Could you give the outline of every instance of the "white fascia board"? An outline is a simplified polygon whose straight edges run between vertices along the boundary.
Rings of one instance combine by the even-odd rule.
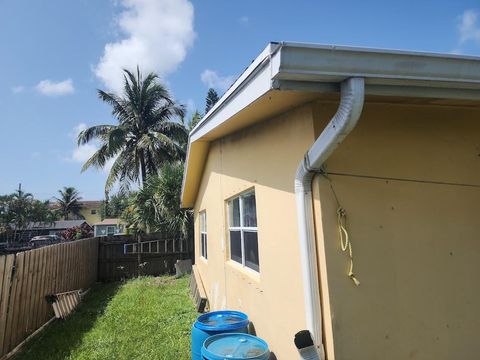
[[[254,61],[250,65],[227,91],[194,128],[190,134],[190,141],[192,142],[197,140],[214,128],[250,104],[271,89],[271,84],[272,64],[279,64],[279,60],[272,61],[272,57],[275,55],[279,45],[275,43],[270,43]]]
[[[187,178],[199,176],[189,171],[191,145],[197,141],[210,142],[209,133],[214,129],[227,121],[272,89],[283,90],[326,92],[338,92],[341,81],[353,77],[361,77],[365,79],[365,94],[376,95],[475,100],[480,100],[480,57],[407,51],[363,48],[285,42],[281,43],[270,43],[243,73],[190,133],[189,144],[182,188],[182,202],[185,206],[184,191]]]
[[[411,96],[422,97],[432,97],[478,99],[476,90],[480,90],[480,57],[420,52],[336,46],[285,42],[281,43],[270,43],[243,73],[193,130],[190,134],[191,143],[205,137],[212,130],[252,103],[273,88],[280,90],[319,91],[331,91],[337,89],[340,82],[351,77],[365,77],[366,93],[379,95],[383,89],[386,95],[400,94],[406,97],[411,89]],[[424,91],[419,88],[427,89],[444,88],[439,91]],[[474,91],[456,91],[462,89]]]
[[[280,52],[281,62],[278,73],[274,74],[274,79],[281,80],[331,82],[339,82],[351,77],[364,77],[366,84],[383,85],[411,85],[441,87],[447,88],[480,89],[480,57],[390,50],[381,50],[375,49],[288,43],[282,43]]]
[[[269,61],[266,61],[257,68],[257,72],[252,79],[248,79],[238,87],[235,88],[235,92],[231,99],[222,104],[212,115],[211,117],[205,119],[204,125],[194,132],[191,133],[191,141],[193,142],[201,138],[207,134],[212,130],[251,104],[271,89],[271,81]]]
[[[192,177],[199,177],[200,173],[196,172],[192,173],[192,166],[190,157],[192,149],[200,142],[209,141],[208,137],[208,133],[215,128],[226,121],[266,93],[272,89],[272,73],[277,73],[280,65],[280,58],[277,52],[279,48],[279,44],[275,43],[270,43],[242,74],[220,99],[191,131],[188,142],[187,155],[182,183],[181,202],[183,207],[190,207],[194,205],[185,199],[185,187],[188,179]]]
[[[447,88],[441,87],[419,86],[397,86],[368,84],[365,88],[365,94],[368,95],[387,96],[398,97],[410,97],[423,98],[440,99],[463,100],[469,100],[476,101],[480,100],[480,89],[460,88]]]
[[[192,177],[198,177],[200,174],[193,174],[191,170],[191,162],[190,158],[192,147],[195,147],[195,143],[209,140],[204,138],[208,133],[262,96],[272,88],[272,68],[273,64],[279,65],[279,60],[272,61],[272,57],[278,57],[276,53],[279,47],[277,43],[270,43],[242,74],[227,91],[194,128],[190,133],[182,183],[181,199],[182,207],[190,207],[194,205],[185,199],[185,187],[188,179]]]
[[[342,45],[326,44],[308,43],[287,41],[277,43],[284,47],[309,49],[332,50],[336,50],[350,52],[359,52],[383,54],[388,53],[394,55],[404,55],[423,56],[430,57],[447,58],[467,60],[473,60],[480,61],[480,56],[459,54],[455,54],[451,53],[449,54],[437,52],[420,51],[410,50],[403,50],[387,48],[360,47],[354,46]]]
[[[185,207],[184,206],[184,199],[185,187],[187,179],[187,176],[190,176],[188,168],[190,163],[190,156],[191,144],[190,137],[187,144],[186,158],[184,164],[184,171],[182,180],[181,191],[180,198],[181,196],[181,208]]]

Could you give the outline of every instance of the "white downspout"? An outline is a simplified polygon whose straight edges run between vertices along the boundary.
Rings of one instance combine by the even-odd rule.
[[[318,277],[317,254],[314,228],[312,192],[312,182],[314,175],[320,171],[322,166],[335,149],[344,139],[356,125],[362,111],[364,100],[364,78],[351,78],[341,82],[341,97],[340,104],[336,113],[301,161],[297,169],[295,180],[295,189],[301,253],[301,260],[303,277],[305,308],[307,329],[311,332],[315,346],[319,349],[321,358],[325,358],[322,342],[322,317],[320,305],[320,289]]]

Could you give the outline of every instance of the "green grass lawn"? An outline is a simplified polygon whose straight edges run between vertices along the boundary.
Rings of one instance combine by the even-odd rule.
[[[14,360],[100,359],[104,360],[111,359],[143,359],[147,360],[162,359],[190,359],[190,336],[191,326],[197,316],[193,304],[188,295],[188,277],[177,279],[170,277],[143,277],[123,283],[102,284],[94,287],[74,313],[65,320],[57,320],[24,347],[23,352],[16,356]]]

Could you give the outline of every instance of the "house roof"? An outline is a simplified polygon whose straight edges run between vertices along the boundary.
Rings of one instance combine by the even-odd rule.
[[[80,200],[82,201],[78,201],[78,203],[82,208],[93,209],[100,208],[102,203],[102,201],[100,200]],[[59,207],[59,205],[57,201],[54,201],[49,203],[49,207],[52,209],[58,209]]]
[[[87,208],[92,208],[92,209],[101,207],[102,201],[100,200],[81,200],[83,201],[79,201],[79,203],[82,207]]]
[[[105,219],[100,222],[93,224],[93,226],[110,225],[119,225],[117,224],[121,223],[121,219],[117,218],[108,218],[110,219]]]
[[[28,227],[29,229],[36,230],[62,230],[80,226],[87,221],[83,220],[60,220],[50,223],[38,222],[30,223]],[[14,224],[11,228],[15,228]]]
[[[365,81],[365,97],[379,96],[420,98],[429,103],[447,104],[457,102],[478,104],[480,100],[480,57],[446,54],[378,49],[328,45],[283,42],[281,43],[270,43],[250,65],[190,133],[182,190],[181,201],[183,207],[193,207],[210,142],[258,122],[323,96],[339,93],[340,83],[349,77],[363,77]]]

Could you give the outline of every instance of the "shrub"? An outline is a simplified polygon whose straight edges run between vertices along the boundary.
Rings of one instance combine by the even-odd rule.
[[[61,235],[63,237],[67,240],[71,241],[81,239],[93,237],[93,230],[91,226],[86,223],[85,223],[80,226],[73,227],[62,232]]]

